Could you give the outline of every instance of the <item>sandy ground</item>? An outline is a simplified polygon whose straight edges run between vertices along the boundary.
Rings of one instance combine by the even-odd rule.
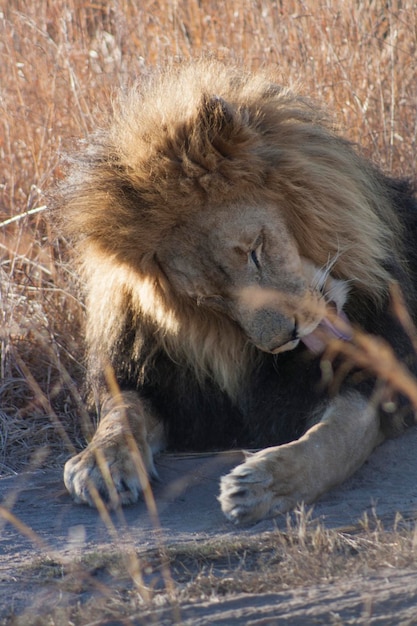
[[[118,546],[134,546],[140,552],[156,546],[160,538],[143,502],[125,509],[122,519],[115,514],[111,517],[113,528],[104,522],[95,510],[72,503],[63,486],[61,471],[46,470],[0,479],[0,493],[2,504],[20,522],[0,520],[0,617],[4,617],[12,607],[18,612],[32,606],[40,610],[45,602],[42,588],[28,589],[27,582],[16,575],[20,568],[46,554],[70,557],[86,550],[105,550],[116,541]],[[345,580],[336,586],[326,585],[266,595],[236,595],[221,602],[184,605],[181,609],[182,624],[274,624],[278,623],[295,624],[417,624],[417,577],[415,572],[389,570],[362,580]],[[241,453],[233,452],[215,455],[161,456],[157,464],[161,482],[153,486],[164,543],[169,544],[219,537],[250,536],[285,527],[285,517],[264,521],[249,528],[235,527],[223,518],[217,500],[219,477],[240,461]],[[330,528],[345,527],[358,522],[366,512],[375,513],[389,525],[398,511],[405,517],[417,518],[417,429],[412,429],[404,436],[387,442],[375,451],[369,462],[346,483],[325,496],[315,505],[313,515]],[[158,615],[152,614],[158,624],[172,623],[173,617],[169,609],[161,609]],[[132,621],[137,624],[151,623],[148,615],[144,614]]]

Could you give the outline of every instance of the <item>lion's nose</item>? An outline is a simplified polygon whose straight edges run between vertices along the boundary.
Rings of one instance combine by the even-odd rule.
[[[273,353],[281,351],[283,347],[295,343],[293,342],[298,342],[299,338],[298,327],[297,321],[295,319],[292,330],[289,330],[285,337],[280,336],[278,342],[275,336],[275,341],[271,341],[271,343],[266,350]]]
[[[287,344],[295,343],[299,338],[297,318],[288,318],[282,315],[275,310],[263,309],[256,312],[252,319],[250,335],[258,347],[267,352],[275,352]]]

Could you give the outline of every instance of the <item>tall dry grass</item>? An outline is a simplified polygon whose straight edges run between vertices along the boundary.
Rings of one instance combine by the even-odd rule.
[[[83,379],[82,348],[82,303],[74,296],[76,280],[67,265],[65,243],[54,240],[46,219],[46,192],[62,174],[58,156],[103,120],[114,92],[173,58],[211,54],[243,64],[246,68],[272,67],[279,82],[296,86],[333,110],[342,130],[388,172],[410,177],[415,176],[417,121],[417,12],[414,0],[320,0],[229,0],[116,0],[111,3],[104,0],[0,0],[0,310],[2,318],[0,330],[0,471],[16,471],[29,463],[35,450],[46,449],[42,463],[61,463],[72,446],[85,437],[78,416],[85,413],[78,390]],[[38,455],[32,462],[40,463]]]

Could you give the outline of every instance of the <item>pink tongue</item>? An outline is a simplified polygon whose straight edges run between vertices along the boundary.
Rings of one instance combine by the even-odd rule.
[[[350,324],[346,315],[341,311],[332,321],[328,318],[324,318],[313,332],[306,336],[301,338],[301,340],[307,347],[311,351],[315,353],[319,353],[323,352],[328,341],[335,338],[349,341],[352,337],[352,330]]]

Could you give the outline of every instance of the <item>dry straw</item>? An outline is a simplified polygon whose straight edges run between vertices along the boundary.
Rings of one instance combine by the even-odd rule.
[[[417,153],[417,76],[416,51],[417,13],[413,0],[393,0],[389,2],[302,1],[220,0],[158,0],[154,2],[61,0],[32,3],[21,0],[0,0],[0,157],[2,162],[0,181],[0,472],[8,473],[32,466],[62,464],[74,447],[80,447],[93,430],[80,394],[84,374],[82,337],[83,307],[76,278],[69,267],[66,242],[55,237],[46,218],[47,191],[62,175],[58,155],[104,120],[114,90],[148,74],[153,66],[164,65],[174,58],[212,54],[254,70],[266,65],[280,82],[296,88],[328,106],[335,114],[342,131],[385,170],[399,176],[413,177]],[[386,348],[357,333],[354,342],[341,347],[349,358],[372,368],[406,392],[417,406],[416,388]],[[285,548],[288,559],[305,572],[306,553],[297,543]],[[209,577],[194,578],[196,593],[201,593]],[[408,539],[399,536],[404,555],[410,554]],[[322,534],[326,554],[333,555],[332,547]],[[54,454],[37,456],[40,447]],[[408,324],[403,308],[398,307],[404,323]],[[268,572],[279,557],[267,562]],[[362,550],[359,540],[351,549]],[[335,566],[336,559],[325,559]]]

